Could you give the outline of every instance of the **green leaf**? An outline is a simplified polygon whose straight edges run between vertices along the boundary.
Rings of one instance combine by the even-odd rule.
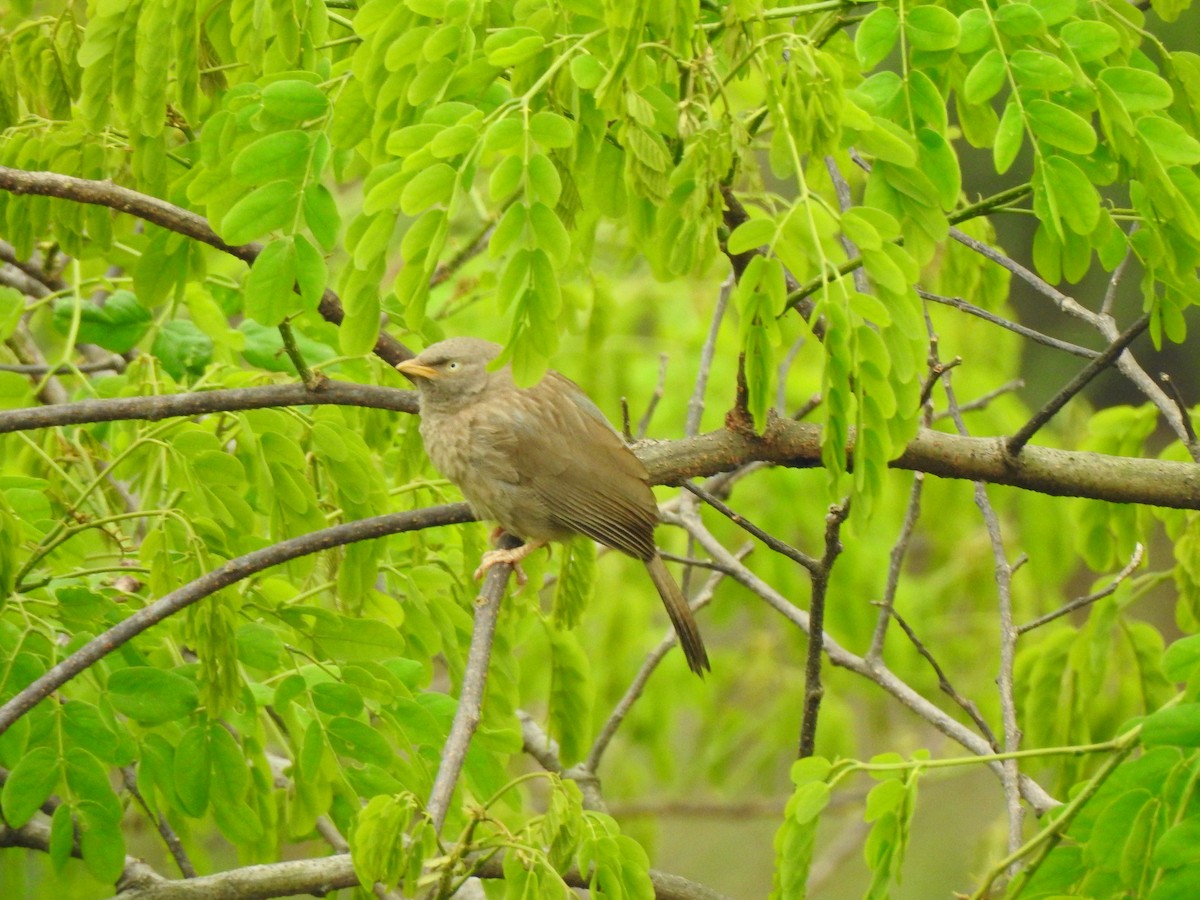
[[[1166,675],[1171,681],[1182,682],[1188,680],[1200,665],[1200,635],[1191,635],[1173,642],[1166,650],[1163,657],[1163,668]]]
[[[1009,37],[1020,37],[1044,33],[1046,24],[1042,16],[1032,5],[1021,2],[1009,2],[1001,5],[995,11],[995,21],[1001,32]]]
[[[873,68],[890,54],[899,37],[899,16],[891,6],[879,6],[874,10],[859,24],[855,39],[855,52],[860,65],[864,71]]]
[[[385,738],[374,728],[360,721],[344,716],[337,716],[328,723],[327,732],[330,743],[337,753],[366,763],[372,763],[386,768],[392,764],[394,752]]]
[[[595,57],[589,54],[581,54],[573,57],[570,66],[571,75],[576,84],[585,91],[592,91],[600,84],[606,73],[605,67],[599,63]]]
[[[1055,155],[1045,159],[1046,172],[1045,179],[1048,190],[1052,190],[1060,213],[1066,224],[1078,235],[1090,235],[1100,221],[1100,198],[1098,192],[1079,167],[1066,158]]]
[[[560,219],[550,207],[538,201],[529,208],[529,223],[537,246],[545,251],[557,267],[561,268],[565,265],[570,254],[571,245],[570,237]]]
[[[553,603],[553,620],[556,627],[566,629],[574,628],[583,612],[590,602],[593,593],[596,573],[596,552],[594,543],[590,539],[574,538],[564,544],[563,557]]]
[[[913,136],[895,124],[877,116],[873,116],[874,128],[860,134],[858,143],[860,148],[879,160],[905,167],[916,165],[917,157]]]
[[[286,79],[273,82],[264,87],[261,95],[264,109],[271,114],[293,122],[315,119],[325,115],[329,107],[329,100],[318,87],[308,82],[294,79]]]
[[[327,252],[336,246],[341,223],[340,216],[332,194],[323,184],[315,183],[307,186],[303,192],[302,207],[305,223],[315,238]]]
[[[125,353],[134,347],[147,332],[152,322],[151,312],[141,305],[134,294],[125,290],[118,290],[108,295],[103,306],[79,301],[79,327],[77,338],[78,342],[96,344],[115,353]],[[54,303],[53,323],[56,330],[65,335],[69,333],[75,313],[76,299],[62,298]]]
[[[438,163],[424,169],[408,182],[401,194],[400,207],[403,213],[410,216],[415,215],[437,204],[448,204],[453,194],[458,173],[455,168],[446,163]]]
[[[1022,49],[1013,53],[1008,61],[1018,85],[1042,91],[1062,91],[1072,86],[1075,81],[1075,74],[1068,65],[1058,58],[1040,50]]]
[[[300,197],[298,186],[287,180],[278,180],[257,188],[242,198],[225,214],[220,223],[219,232],[227,243],[237,245],[246,243],[271,231],[289,225],[294,221]]]
[[[728,251],[732,254],[741,254],[772,243],[776,235],[777,225],[773,219],[767,218],[751,218],[737,226],[728,238],[727,245]]]
[[[957,44],[960,36],[959,21],[952,13],[940,6],[925,5],[912,8],[905,21],[907,38],[912,47],[918,50],[935,51],[953,49]]]
[[[135,666],[117,670],[110,675],[107,684],[107,697],[118,711],[144,724],[154,725],[186,717],[199,705],[199,696],[196,683],[172,671],[145,666]]]
[[[1200,703],[1187,703],[1161,709],[1153,713],[1144,720],[1141,737],[1144,746],[1169,745],[1191,747],[1200,747]]]
[[[181,319],[168,322],[157,333],[150,352],[158,358],[164,369],[177,381],[181,381],[188,375],[201,375],[213,359],[214,345],[211,338],[190,321]]]
[[[1176,122],[1166,118],[1155,116],[1144,116],[1135,123],[1137,132],[1151,152],[1164,164],[1194,165],[1200,162],[1200,143],[1190,135]]]
[[[520,26],[516,26],[501,30],[488,36],[483,45],[483,49],[488,61],[491,65],[503,68],[518,64],[534,56],[541,51],[545,44],[545,40],[540,32],[532,28]]]
[[[0,804],[4,818],[9,826],[19,828],[30,820],[57,785],[60,774],[58,754],[49,747],[43,746],[36,748],[22,756],[11,771],[0,792]]]
[[[1200,818],[1193,815],[1169,828],[1157,842],[1153,850],[1151,859],[1156,866],[1169,869],[1200,862]]]
[[[1121,38],[1117,30],[1107,23],[1091,20],[1067,22],[1061,29],[1060,36],[1081,63],[1108,57],[1121,47]]]
[[[0,286],[0,341],[7,340],[15,331],[24,312],[24,295],[13,287],[5,286]]]
[[[296,280],[296,248],[293,239],[285,237],[277,239],[267,244],[256,258],[244,282],[245,308],[247,315],[264,325],[277,325],[290,316],[303,310],[304,306],[300,298],[293,290]]]
[[[970,70],[963,84],[963,98],[972,105],[986,102],[998,93],[1004,83],[1006,74],[1005,56],[997,49],[992,48],[978,60]]]
[[[1026,109],[1033,134],[1041,141],[1079,155],[1087,155],[1096,148],[1096,135],[1090,122],[1073,112],[1048,101],[1035,99],[1028,102]]]
[[[1169,83],[1155,73],[1132,67],[1109,67],[1100,72],[1098,79],[1113,91],[1127,110],[1134,112],[1162,109],[1170,105],[1174,98],[1174,92]]]
[[[267,135],[251,143],[238,152],[233,158],[230,171],[235,178],[248,185],[260,184],[280,178],[295,182],[302,182],[309,173],[311,142],[310,134],[299,130],[290,130]]]
[[[385,661],[403,655],[404,639],[391,625],[377,620],[335,616],[321,618],[311,632],[312,639],[330,659],[345,662]]]
[[[560,115],[546,111],[542,111],[534,115],[529,122],[529,134],[540,145],[545,148],[563,148],[571,146],[574,142],[574,130],[569,120]]]
[[[207,729],[201,725],[194,725],[184,733],[175,751],[173,770],[175,788],[183,810],[190,816],[197,817],[202,816],[209,806],[211,775],[211,756]]]

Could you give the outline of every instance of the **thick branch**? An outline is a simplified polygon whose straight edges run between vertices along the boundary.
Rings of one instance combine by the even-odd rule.
[[[891,466],[940,476],[1003,484],[1056,496],[1071,496],[1173,508],[1200,509],[1200,467],[1193,463],[1136,458],[1026,446],[1015,460],[1004,451],[1004,438],[971,438],[923,429]],[[0,433],[51,426],[131,419],[154,420],[222,411],[329,403],[416,412],[416,396],[411,391],[327,381],[315,393],[296,383],[186,394],[96,400],[34,408],[0,411]],[[821,465],[821,429],[813,424],[775,418],[763,435],[720,430],[676,441],[644,443],[635,448],[656,484],[677,484],[689,478],[709,476],[757,461],[802,468]]]
[[[1032,446],[1025,447],[1017,460],[1006,454],[1003,438],[971,438],[924,429],[890,465],[894,468],[924,472],[938,476],[1009,485],[1054,496],[1072,496],[1183,509],[1200,509],[1200,466],[1190,463],[1105,455]],[[762,436],[730,431],[716,431],[678,441],[640,445],[637,450],[654,483],[678,483],[685,479],[730,470],[755,460],[793,467],[816,467],[820,465],[821,429],[813,424],[775,419]]]

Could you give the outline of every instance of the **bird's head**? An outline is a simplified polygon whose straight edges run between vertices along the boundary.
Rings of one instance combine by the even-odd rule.
[[[421,394],[423,403],[436,404],[460,404],[473,398],[486,388],[489,378],[488,364],[502,352],[500,345],[480,339],[467,337],[455,337],[433,344],[412,359],[399,363],[395,369],[412,381]]]

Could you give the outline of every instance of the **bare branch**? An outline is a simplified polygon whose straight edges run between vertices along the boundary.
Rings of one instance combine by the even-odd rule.
[[[709,492],[691,482],[683,482],[683,487],[728,518],[737,525],[764,543],[768,547],[797,563],[814,575],[820,569],[821,561],[778,539],[746,519]]]
[[[664,353],[659,356],[659,371],[655,390],[639,423],[636,435],[637,439],[643,439],[647,433],[654,413],[665,392],[665,383],[669,359],[669,355]]]
[[[311,390],[302,384],[291,383],[201,392],[89,400],[43,407],[0,410],[0,434],[47,427],[125,420],[159,421],[167,418],[273,407],[285,407],[324,404],[357,406],[412,413],[417,412],[417,397],[413,391],[327,380]]]
[[[918,288],[916,292],[923,299],[957,309],[1042,344],[1080,357],[1093,358],[1100,354],[1097,351],[1055,338],[1018,323],[1003,318],[959,298],[940,295]]]
[[[1142,543],[1137,543],[1129,563],[1121,570],[1107,586],[1097,591],[1075,599],[1055,610],[1032,621],[1017,627],[1017,634],[1022,635],[1070,613],[1087,606],[1113,594],[1122,582],[1132,575],[1143,559],[1144,549]]]
[[[825,550],[818,569],[812,573],[812,594],[810,604],[808,649],[806,658],[804,706],[798,748],[798,758],[811,757],[815,752],[815,740],[820,704],[823,697],[823,687],[821,683],[821,669],[824,634],[824,611],[829,579],[833,565],[841,551],[840,530],[850,511],[850,503],[848,499],[841,504],[832,506],[826,515]]]
[[[1014,456],[1018,455],[1030,438],[1097,375],[1112,364],[1124,351],[1149,325],[1150,313],[1144,313],[1098,356],[1094,359],[1051,399],[1020,429],[1006,443],[1007,451]]]
[[[491,566],[474,606],[474,623],[468,657],[451,730],[443,747],[441,761],[426,809],[436,832],[441,832],[470,742],[481,718],[483,695],[489,667],[491,650],[502,598],[513,567],[505,563]],[[505,533],[499,542],[502,549],[520,547],[523,541]]]
[[[903,564],[920,511],[924,480],[924,473],[916,473],[910,491],[910,495],[900,533],[889,555],[889,568],[879,616],[874,630],[871,643],[866,655],[866,660],[873,661],[881,660],[889,619],[894,613],[894,603]]]

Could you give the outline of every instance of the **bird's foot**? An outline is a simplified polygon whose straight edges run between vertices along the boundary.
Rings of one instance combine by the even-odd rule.
[[[520,565],[520,561],[541,547],[545,542],[533,541],[512,549],[500,549],[488,551],[483,555],[480,565],[475,571],[474,576],[477,580],[482,578],[491,567],[500,564],[512,565],[519,587],[523,587],[528,580]]]

